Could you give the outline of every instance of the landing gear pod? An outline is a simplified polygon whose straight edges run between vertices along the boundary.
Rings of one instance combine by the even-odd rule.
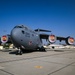
[[[74,38],[72,37],[68,37],[66,41],[67,44],[70,45],[74,44]]]
[[[50,35],[48,38],[49,42],[51,43],[55,43],[56,41],[56,36],[54,35]]]
[[[8,36],[7,35],[3,35],[1,38],[1,42],[4,43],[6,43],[8,40]]]

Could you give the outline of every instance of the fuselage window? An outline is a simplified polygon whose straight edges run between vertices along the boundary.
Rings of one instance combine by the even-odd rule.
[[[25,33],[22,29],[22,33],[25,34]]]
[[[13,28],[22,28],[22,26],[16,26]]]

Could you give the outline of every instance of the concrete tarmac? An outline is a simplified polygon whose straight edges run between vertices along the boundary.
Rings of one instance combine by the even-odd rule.
[[[0,50],[0,75],[75,75],[75,49],[55,49],[57,50],[53,49],[55,50],[49,49],[47,49],[47,52],[38,52],[40,51],[30,52],[25,53],[22,55],[15,55],[15,50]]]

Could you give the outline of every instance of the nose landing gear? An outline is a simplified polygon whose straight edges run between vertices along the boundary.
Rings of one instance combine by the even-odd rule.
[[[16,51],[16,55],[22,55],[22,50],[20,50],[20,48]]]

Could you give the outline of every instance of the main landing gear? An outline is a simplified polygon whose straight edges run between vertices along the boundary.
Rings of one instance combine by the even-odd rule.
[[[43,47],[39,48],[39,51],[44,52],[46,52],[45,48],[42,46]]]

